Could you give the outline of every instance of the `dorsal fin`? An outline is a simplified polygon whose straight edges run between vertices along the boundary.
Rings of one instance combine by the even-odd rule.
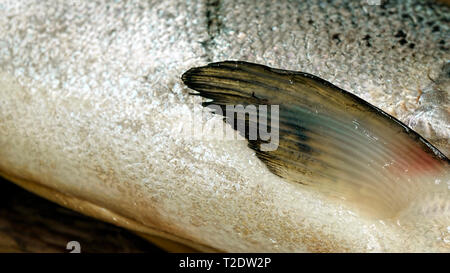
[[[275,69],[261,65],[238,61],[226,61],[191,69],[182,76],[183,82],[189,87],[199,92],[202,97],[212,99],[203,106],[214,104],[225,109],[225,105],[279,105],[279,111],[276,116],[259,112],[258,115],[272,119],[278,119],[277,129],[268,121],[265,125],[269,125],[271,131],[278,131],[279,139],[277,148],[271,151],[261,149],[261,145],[267,142],[258,138],[249,139],[248,132],[250,128],[261,126],[261,118],[256,123],[249,121],[249,116],[245,116],[246,131],[243,135],[249,140],[249,145],[272,172],[287,180],[301,184],[342,200],[347,200],[362,211],[384,218],[393,217],[415,200],[433,192],[448,193],[449,159],[418,134],[398,120],[362,99],[315,76],[305,73]],[[235,127],[240,118],[238,114],[232,123]]]

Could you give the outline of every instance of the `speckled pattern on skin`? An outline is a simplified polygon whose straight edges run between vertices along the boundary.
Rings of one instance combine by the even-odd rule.
[[[0,148],[0,172],[35,182],[127,217],[141,224],[224,251],[449,251],[450,232],[444,224],[436,227],[418,220],[403,224],[364,218],[321,195],[285,181],[270,173],[243,141],[205,141],[181,138],[175,132],[178,125],[190,122],[187,114],[176,106],[187,105],[192,109],[200,109],[200,98],[189,96],[180,79],[181,74],[191,67],[226,59],[247,60],[285,69],[304,71],[317,75],[365,99],[411,125],[447,153],[449,131],[448,112],[448,85],[442,68],[449,58],[449,8],[420,1],[392,1],[386,6],[370,6],[364,1],[332,1],[327,5],[312,1],[63,1],[0,1]],[[420,88],[426,94],[417,103]],[[213,123],[222,124],[221,118],[214,118]],[[84,211],[81,204],[73,208]]]

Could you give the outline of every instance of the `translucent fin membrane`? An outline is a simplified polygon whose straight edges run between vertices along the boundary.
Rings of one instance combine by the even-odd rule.
[[[358,210],[382,218],[391,218],[413,202],[430,194],[437,193],[448,196],[449,160],[426,140],[398,120],[374,106],[354,95],[310,74],[276,69],[260,65],[243,62],[226,61],[190,69],[181,78],[187,86],[199,92],[200,96],[213,100],[203,105],[215,104],[223,107],[234,104],[247,105],[279,105],[279,117],[258,111],[258,115],[266,115],[272,119],[278,118],[278,128],[279,136],[278,148],[272,151],[262,151],[261,144],[265,142],[260,139],[249,139],[249,145],[273,173],[289,181],[299,183],[333,197],[350,202]],[[246,132],[241,132],[248,140],[248,131],[253,126],[262,126],[260,118],[258,123],[252,122],[245,115]],[[233,125],[243,116],[236,115]],[[271,126],[270,121],[263,125]]]

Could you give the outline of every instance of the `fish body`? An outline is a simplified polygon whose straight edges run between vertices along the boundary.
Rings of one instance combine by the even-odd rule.
[[[147,237],[156,236],[203,251],[336,252],[396,252],[449,251],[450,233],[446,190],[432,202],[412,201],[393,217],[376,217],[359,212],[357,205],[346,204],[319,191],[289,181],[268,169],[243,138],[231,141],[183,136],[179,128],[187,125],[209,125],[228,130],[221,117],[207,112],[202,120],[194,119],[202,109],[200,97],[192,95],[179,77],[190,68],[225,60],[241,60],[315,75],[360,97],[410,126],[448,157],[449,121],[448,111],[449,7],[431,2],[417,1],[391,1],[384,5],[370,5],[365,1],[332,1],[325,5],[317,1],[169,1],[139,1],[119,2],[97,1],[4,1],[0,6],[0,173],[25,188],[72,209],[127,228]],[[437,184],[446,186],[445,175]]]

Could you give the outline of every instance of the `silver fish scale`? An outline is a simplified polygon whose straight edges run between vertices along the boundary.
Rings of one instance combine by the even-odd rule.
[[[390,1],[384,8],[369,5],[364,1],[335,1],[326,6],[316,1],[212,1],[134,1],[0,0],[0,148],[0,169],[27,176],[48,186],[93,202],[148,225],[161,222],[183,232],[182,236],[230,251],[249,251],[259,239],[258,251],[305,251],[303,240],[313,236],[299,229],[296,221],[305,221],[306,230],[320,228],[320,232],[335,239],[320,241],[349,245],[353,251],[410,250],[437,249],[433,244],[446,244],[441,249],[449,249],[446,241],[435,241],[441,230],[430,232],[430,225],[412,229],[414,234],[406,233],[400,245],[384,232],[372,232],[352,215],[317,199],[315,194],[293,190],[289,183],[280,188],[278,182],[241,143],[226,146],[212,143],[201,144],[177,138],[172,127],[187,120],[182,109],[173,109],[175,105],[193,103],[200,109],[198,97],[189,96],[179,77],[189,68],[224,59],[242,59],[286,69],[300,70],[314,74],[359,95],[408,123],[442,149],[448,141],[448,76],[442,68],[448,59],[448,8],[421,1]],[[278,216],[270,208],[280,203],[293,205],[289,209],[293,214]],[[315,251],[336,250],[333,245],[329,246]],[[221,215],[224,206],[233,213]],[[424,91],[416,104],[419,87]],[[406,43],[400,44],[403,34],[399,30],[406,34]],[[268,189],[268,185],[283,192]]]

